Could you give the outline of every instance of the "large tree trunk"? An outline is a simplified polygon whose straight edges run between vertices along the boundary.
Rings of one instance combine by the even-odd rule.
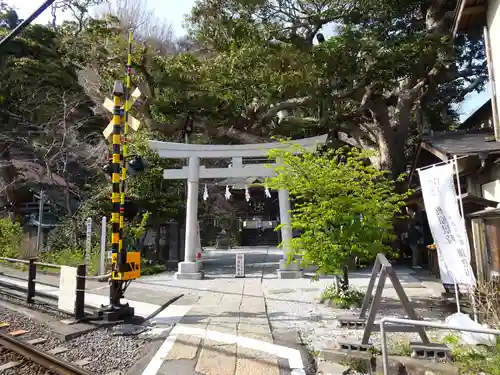
[[[385,134],[379,138],[380,168],[389,172],[392,179],[395,180],[406,171],[407,163],[405,152],[405,139],[401,139],[398,132],[395,131],[390,134]]]

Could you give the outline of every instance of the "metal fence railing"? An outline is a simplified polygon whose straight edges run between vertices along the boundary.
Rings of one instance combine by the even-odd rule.
[[[381,319],[380,324],[381,346],[382,352],[383,374],[388,375],[388,358],[387,335],[386,324],[388,323],[408,325],[431,328],[450,330],[466,332],[489,334],[500,336],[500,330],[497,330],[485,328],[465,328],[457,326],[448,325],[444,323],[414,320],[397,318],[386,317]]]
[[[13,275],[5,275],[7,278],[27,282],[27,286],[21,286],[8,281],[0,280],[0,286],[2,287],[11,289],[26,294],[26,303],[31,304],[36,303],[35,298],[38,296],[47,299],[57,299],[59,298],[49,293],[37,290],[36,286],[37,284],[50,286],[58,288],[58,285],[52,285],[37,279],[37,266],[49,268],[59,269],[63,266],[57,264],[38,262],[33,258],[28,260],[0,257],[0,261],[11,263],[23,264],[28,267],[28,277],[25,278]],[[86,279],[91,277],[86,277],[86,265],[78,265],[76,268],[76,275],[75,306],[73,314],[76,319],[83,319],[85,316],[85,295]]]

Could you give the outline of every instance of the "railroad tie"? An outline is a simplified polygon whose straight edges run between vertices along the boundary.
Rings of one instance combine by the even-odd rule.
[[[15,367],[21,364],[23,362],[19,361],[13,361],[0,365],[0,373],[4,371]]]
[[[83,358],[85,359],[78,360],[74,362],[75,365],[81,367],[85,366],[91,363],[92,362],[90,358]]]
[[[57,347],[48,351],[49,354],[53,355],[57,355],[68,351],[69,349],[65,347],[60,346],[58,347]]]
[[[37,345],[45,343],[48,340],[45,338],[36,338],[26,341],[26,342],[31,345]]]
[[[28,331],[20,329],[21,330],[17,330],[9,332],[9,336],[10,335],[14,337],[17,337],[23,335],[28,332]]]

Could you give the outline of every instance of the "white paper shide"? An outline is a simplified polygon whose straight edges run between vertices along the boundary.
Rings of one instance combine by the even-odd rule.
[[[457,195],[455,191],[453,182],[454,174],[454,163],[450,163],[418,171],[419,175],[425,207],[430,228],[436,244],[440,271],[443,284],[457,284],[466,289],[475,285],[475,278],[470,263],[470,250],[465,223],[460,214]]]

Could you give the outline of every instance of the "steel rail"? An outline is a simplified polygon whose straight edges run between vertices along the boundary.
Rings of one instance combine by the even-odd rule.
[[[94,374],[82,368],[65,361],[39,349],[34,346],[4,334],[0,333],[0,345],[38,364],[43,367],[60,375],[94,375]]]

